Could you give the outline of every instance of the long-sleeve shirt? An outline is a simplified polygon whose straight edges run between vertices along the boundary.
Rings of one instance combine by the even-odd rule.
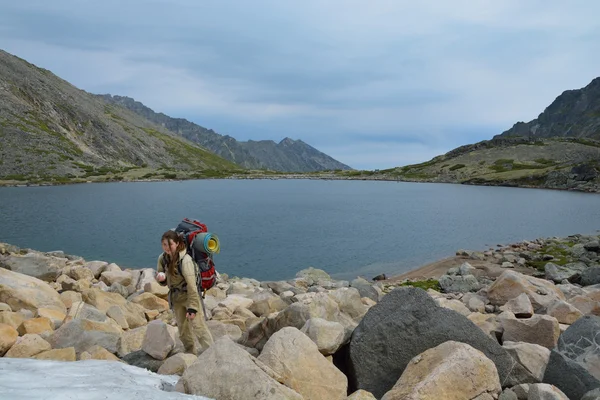
[[[185,299],[181,296],[186,296],[186,308],[198,312],[200,309],[200,299],[196,283],[196,267],[191,257],[184,250],[179,253],[179,257],[181,264],[181,275],[176,267],[171,275],[168,271],[168,262],[163,267],[163,261],[164,253],[159,256],[157,264],[157,271],[166,273],[166,284],[172,292],[174,302],[179,303]]]

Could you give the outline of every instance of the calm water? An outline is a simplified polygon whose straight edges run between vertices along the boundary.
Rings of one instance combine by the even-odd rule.
[[[154,267],[160,251],[160,236],[166,230],[173,227],[184,217],[201,219],[221,240],[222,253],[215,257],[217,269],[230,275],[272,280],[292,278],[298,270],[311,266],[324,269],[337,278],[349,279],[361,275],[368,277],[384,272],[388,274],[400,273],[453,254],[458,248],[481,249],[498,244],[543,237],[596,232],[600,227],[600,199],[599,195],[541,190],[436,184],[354,181],[269,180],[203,180],[177,182],[83,184],[57,187],[0,188],[0,241],[44,251],[60,250],[92,260],[98,259],[116,263],[124,268]]]

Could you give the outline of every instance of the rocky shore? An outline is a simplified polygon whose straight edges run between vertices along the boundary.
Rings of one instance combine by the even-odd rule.
[[[0,367],[6,359],[24,358],[85,364],[86,360],[104,360],[108,369],[126,364],[176,379],[175,391],[215,399],[462,399],[475,400],[600,399],[600,346],[596,337],[600,334],[600,236],[575,235],[564,238],[544,238],[478,251],[461,250],[444,266],[417,281],[400,277],[375,281],[358,278],[352,281],[333,281],[325,271],[308,268],[289,281],[260,282],[247,278],[231,279],[222,273],[216,286],[208,292],[204,301],[215,344],[200,355],[185,354],[178,338],[175,321],[166,301],[167,291],[155,281],[153,269],[123,270],[114,263],[87,260],[60,252],[40,252],[0,243]]]

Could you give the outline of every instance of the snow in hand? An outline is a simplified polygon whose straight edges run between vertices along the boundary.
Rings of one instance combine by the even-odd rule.
[[[162,400],[211,400],[205,397],[188,395],[175,392],[174,388],[179,376],[168,376],[156,374],[147,370],[115,361],[107,361],[91,360],[71,362],[67,362],[27,359],[0,358],[0,398],[8,400],[44,400],[48,399],[57,400],[121,400],[125,399]]]

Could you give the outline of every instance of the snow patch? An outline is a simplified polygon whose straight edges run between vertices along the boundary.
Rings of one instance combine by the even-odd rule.
[[[115,400],[132,399],[155,400],[212,400],[206,397],[181,394],[174,391],[175,386],[180,377],[176,375],[171,376],[155,374],[145,369],[115,361],[87,360],[83,361],[67,362],[43,360],[0,358],[0,391],[2,399],[21,400],[41,400],[45,399],[70,400]]]

